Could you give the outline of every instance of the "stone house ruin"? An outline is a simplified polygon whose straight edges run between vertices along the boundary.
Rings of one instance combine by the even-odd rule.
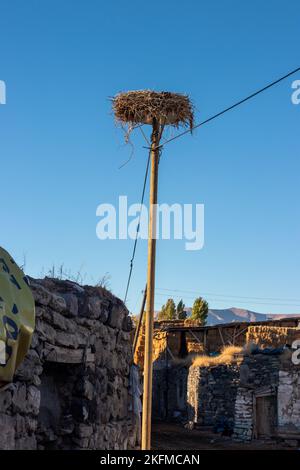
[[[130,414],[128,407],[130,399],[129,392],[129,371],[132,360],[132,351],[130,337],[132,326],[128,311],[122,302],[104,288],[84,287],[69,281],[60,281],[47,278],[43,280],[31,280],[31,287],[36,301],[36,326],[30,350],[17,372],[13,382],[0,391],[0,449],[127,449],[132,431]]]
[[[153,413],[157,420],[179,420],[192,426],[209,427],[218,432],[229,435],[236,441],[248,442],[254,439],[276,439],[283,440],[290,445],[298,445],[300,441],[300,366],[292,362],[292,350],[283,346],[292,344],[294,340],[300,339],[299,319],[291,318],[278,321],[222,325],[211,327],[197,327],[193,324],[186,323],[162,325],[162,331],[157,331],[155,336],[158,344],[155,349],[153,401]],[[187,360],[189,352],[215,355],[225,345],[232,345],[252,344],[251,348],[238,355],[230,363],[197,366],[197,362]]]
[[[245,442],[260,438],[266,439],[281,438],[288,441],[300,439],[300,395],[299,391],[300,377],[300,367],[293,365],[290,356],[281,355],[249,354],[240,359],[237,364],[212,367],[191,367],[187,375],[187,403],[188,419],[196,424],[213,427],[216,432],[228,433],[235,440]]]

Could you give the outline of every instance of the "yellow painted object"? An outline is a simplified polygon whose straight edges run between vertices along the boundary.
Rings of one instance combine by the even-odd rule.
[[[15,371],[23,360],[30,346],[35,324],[35,306],[34,299],[25,275],[6,251],[0,247],[0,382],[12,382]]]

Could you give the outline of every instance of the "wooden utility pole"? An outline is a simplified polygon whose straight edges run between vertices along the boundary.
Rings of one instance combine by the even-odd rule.
[[[150,190],[149,212],[148,257],[147,280],[146,322],[145,325],[145,345],[144,368],[144,384],[143,403],[142,426],[142,450],[150,450],[151,446],[151,426],[152,404],[152,385],[153,363],[153,335],[154,313],[155,274],[156,242],[157,210],[158,175],[159,153],[160,125],[158,120],[154,118],[152,125],[153,127],[151,139],[151,167]]]
[[[150,149],[151,155],[150,203],[149,212],[149,223],[148,256],[146,313],[145,336],[144,381],[143,410],[142,423],[142,450],[150,450],[151,444],[152,386],[153,356],[152,354],[153,340],[154,306],[156,238],[157,214],[158,167],[160,152],[160,139],[165,126],[172,126],[177,128],[181,126],[188,126],[192,131],[194,120],[194,115],[192,103],[187,95],[164,91],[158,92],[150,90],[135,90],[117,94],[113,99],[113,108],[116,121],[129,126],[127,136],[136,126],[140,127],[146,124],[152,125],[151,145]]]

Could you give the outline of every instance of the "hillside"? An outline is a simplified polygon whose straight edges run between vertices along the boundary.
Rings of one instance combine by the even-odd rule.
[[[266,314],[260,313],[245,309],[232,307],[227,309],[210,309],[208,316],[207,325],[212,325],[243,321],[247,322],[258,321],[262,321],[270,319],[277,319],[289,317],[294,316],[300,316],[300,314]],[[186,309],[188,316],[190,316],[191,312],[191,307]]]

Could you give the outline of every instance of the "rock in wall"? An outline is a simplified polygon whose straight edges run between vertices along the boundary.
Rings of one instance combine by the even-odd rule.
[[[31,287],[36,301],[36,328],[30,350],[17,372],[13,382],[0,392],[0,449],[126,449],[130,432],[130,422],[128,410],[128,385],[129,370],[132,359],[130,332],[132,328],[131,320],[123,303],[102,287],[82,287],[75,283],[47,278],[43,280],[31,280]]]

